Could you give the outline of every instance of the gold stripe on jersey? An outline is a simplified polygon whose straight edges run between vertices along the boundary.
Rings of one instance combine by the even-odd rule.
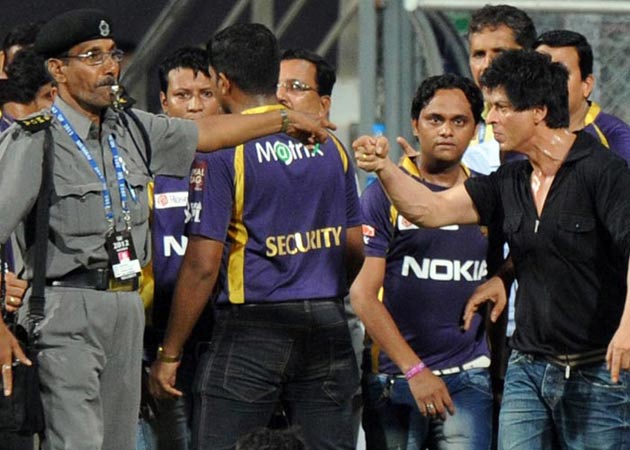
[[[338,137],[334,136],[331,132],[329,135],[332,139],[336,146],[341,158],[343,166],[344,172],[345,173],[347,173],[348,169],[348,157],[346,152],[343,146],[337,138]]]
[[[598,115],[601,111],[600,107],[596,102],[591,102],[590,106],[584,121],[585,126],[592,124],[601,142],[606,148],[610,148],[608,141],[604,134],[594,121]]]
[[[244,275],[245,249],[248,238],[248,234],[243,222],[245,180],[244,165],[244,145],[242,144],[235,148],[234,161],[234,179],[235,195],[232,218],[228,229],[228,233],[231,243],[228,260],[228,282],[229,302],[235,304],[241,304],[245,302],[244,285]]]
[[[366,339],[365,343],[366,345],[371,343],[370,356],[370,365],[372,373],[378,373],[379,363],[378,365],[379,356],[381,349],[379,345],[374,341],[371,338],[366,331]],[[384,290],[382,286],[378,292],[377,297],[382,304],[384,296]]]

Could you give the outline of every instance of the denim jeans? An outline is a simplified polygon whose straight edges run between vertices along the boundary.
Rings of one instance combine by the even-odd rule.
[[[619,383],[613,384],[604,363],[582,368],[571,368],[569,379],[565,379],[565,368],[556,366],[531,355],[513,351],[509,361],[500,416],[499,435],[499,448],[503,450],[544,450],[548,449],[577,450],[587,449],[596,450],[630,450],[630,371],[621,371]]]
[[[176,387],[184,393],[182,397],[159,400],[157,403],[158,409],[154,418],[147,420],[141,417],[139,420],[136,446],[136,450],[189,450],[191,446],[191,435],[190,428],[192,413],[192,388],[196,365],[196,357],[189,353],[184,353],[182,360],[177,372]]]
[[[214,450],[231,449],[239,437],[256,427],[267,425],[279,401],[283,403],[291,425],[300,425],[311,450],[349,450],[353,448],[351,400],[358,387],[358,371],[341,300],[334,301],[310,300],[272,304],[233,305],[217,309],[215,325],[209,349],[201,358],[194,387],[193,448],[200,450]]]
[[[454,403],[456,411],[454,416],[447,415],[446,420],[435,418],[426,418],[422,416],[412,395],[407,381],[403,378],[384,374],[365,374],[363,387],[364,397],[363,427],[365,431],[367,450],[423,450],[427,448],[433,450],[489,450],[492,437],[492,411],[493,403],[489,372],[485,369],[472,369],[455,374],[442,376]]]

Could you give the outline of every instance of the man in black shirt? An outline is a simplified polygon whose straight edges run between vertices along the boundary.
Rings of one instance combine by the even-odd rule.
[[[501,449],[593,448],[612,449],[630,448],[627,438],[630,427],[625,419],[630,415],[630,308],[626,286],[630,240],[630,203],[626,200],[630,187],[630,173],[617,155],[601,150],[601,144],[585,133],[569,133],[567,73],[562,66],[532,51],[510,51],[498,57],[484,73],[481,82],[490,110],[487,117],[502,151],[517,150],[529,159],[503,166],[489,176],[470,179],[462,186],[438,193],[431,192],[409,179],[399,177],[394,163],[387,158],[388,142],[383,138],[360,137],[353,145],[360,168],[376,172],[394,204],[407,219],[426,228],[456,223],[499,224],[507,236],[519,285],[516,304],[516,329],[512,342],[513,350],[507,372],[500,420],[499,443]],[[480,302],[468,304],[464,317],[466,327]],[[497,303],[491,312],[495,320],[506,303]],[[436,399],[437,410],[443,413],[443,405]],[[399,138],[401,145],[409,145]]]

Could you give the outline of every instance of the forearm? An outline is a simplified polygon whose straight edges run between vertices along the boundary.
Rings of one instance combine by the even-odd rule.
[[[199,134],[198,151],[211,151],[223,148],[236,146],[244,142],[263,136],[275,133],[280,132],[282,128],[282,118],[279,111],[271,111],[260,114],[250,114],[242,115],[236,114],[214,115],[204,118],[195,120],[198,126]]]
[[[190,334],[206,305],[216,281],[217,271],[208,271],[192,257],[185,257],[180,270],[168,322],[165,338],[163,344],[164,353],[173,356],[180,355],[183,347]]]
[[[361,226],[353,227],[347,230],[346,257],[346,270],[348,286],[352,284],[360,271],[364,261],[364,253],[363,240]]]
[[[371,300],[361,296],[356,297],[351,296],[352,305],[356,313],[364,325],[371,339],[379,345],[379,346],[400,369],[402,373],[406,373],[409,369],[420,362],[420,359],[403,337],[390,314],[382,303],[376,297]]]

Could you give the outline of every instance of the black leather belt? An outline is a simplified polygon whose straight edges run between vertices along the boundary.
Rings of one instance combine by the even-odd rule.
[[[138,289],[138,277],[122,282],[114,280],[108,267],[98,269],[77,269],[61,277],[54,279],[47,279],[47,285],[55,287],[66,287],[88,289],[104,291],[110,290],[119,291],[133,291]]]
[[[546,361],[557,366],[574,368],[584,366],[599,364],[605,361],[606,349],[600,349],[577,354],[557,355],[543,355],[542,358]]]

